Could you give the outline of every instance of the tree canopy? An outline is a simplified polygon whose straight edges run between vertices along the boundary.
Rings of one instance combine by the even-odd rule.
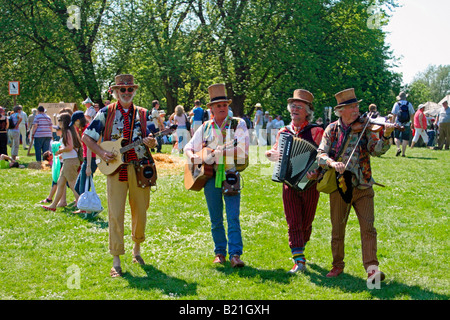
[[[334,93],[353,86],[359,99],[364,99],[361,110],[365,111],[370,103],[376,103],[382,112],[390,109],[400,88],[401,76],[392,72],[388,63],[392,57],[381,28],[371,28],[369,22],[374,16],[372,9],[376,6],[377,14],[386,16],[389,9],[397,5],[395,0],[301,0],[129,0],[69,0],[0,0],[0,63],[0,77],[3,83],[14,80],[21,81],[21,95],[17,101],[28,110],[41,102],[82,102],[87,96],[103,105],[104,99],[110,99],[108,89],[117,74],[132,73],[140,87],[135,100],[137,104],[150,109],[152,100],[159,99],[162,105],[170,114],[179,103],[187,110],[191,109],[194,100],[209,101],[207,88],[210,84],[221,82],[226,84],[228,97],[233,100],[232,107],[236,115],[251,114],[257,102],[273,114],[287,115],[286,102],[296,88],[304,88],[314,93],[316,114],[321,115],[325,106],[335,106]],[[0,104],[11,109],[12,103],[5,85],[0,92]]]

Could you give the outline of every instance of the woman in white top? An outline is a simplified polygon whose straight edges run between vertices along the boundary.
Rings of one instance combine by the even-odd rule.
[[[57,184],[57,191],[52,203],[48,206],[43,205],[40,207],[50,211],[56,211],[57,204],[63,195],[66,187],[66,181],[74,194],[76,204],[79,197],[79,195],[75,190],[75,185],[78,174],[78,170],[80,166],[80,161],[78,157],[78,151],[81,146],[80,138],[73,125],[69,126],[71,119],[71,115],[67,113],[61,113],[58,120],[62,133],[62,142],[60,148],[55,155],[61,155],[63,161],[63,165],[61,171]]]
[[[171,116],[171,120],[174,120],[175,124],[179,125],[178,126],[176,132],[176,133],[178,140],[178,149],[181,155],[183,153],[183,149],[184,147],[191,138],[190,132],[188,131],[186,126],[186,122],[189,121],[184,111],[184,110],[183,106],[179,105],[177,105],[175,109],[175,113]]]

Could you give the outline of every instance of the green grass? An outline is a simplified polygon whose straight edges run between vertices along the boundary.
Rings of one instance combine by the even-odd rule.
[[[345,274],[334,280],[325,277],[331,266],[329,207],[328,195],[321,195],[310,241],[306,249],[308,273],[293,275],[286,274],[292,265],[288,244],[286,223],[282,207],[281,185],[270,180],[271,168],[266,164],[251,164],[243,174],[245,180],[241,205],[241,226],[243,231],[245,268],[237,270],[231,268],[228,261],[225,266],[213,266],[213,246],[207,209],[202,192],[189,192],[184,189],[182,172],[159,176],[157,192],[152,193],[146,232],[147,238],[142,247],[142,254],[148,265],[144,267],[131,263],[130,208],[126,206],[125,239],[127,252],[122,258],[125,277],[113,279],[108,276],[113,259],[108,252],[108,220],[106,210],[93,220],[85,220],[60,208],[55,214],[44,211],[36,204],[49,193],[51,172],[26,169],[1,170],[0,225],[0,299],[75,299],[105,299],[276,300],[343,299],[360,300],[383,299],[449,299],[449,206],[448,187],[450,183],[449,152],[428,150],[423,148],[407,149],[407,158],[395,157],[395,148],[391,147],[387,154],[371,160],[375,179],[387,187],[375,187],[376,226],[378,233],[378,254],[381,269],[387,276],[380,289],[368,290],[361,258],[359,225],[353,210],[347,226]],[[106,207],[106,178],[98,172],[95,176],[96,189]],[[26,164],[34,159],[20,150],[21,161]],[[79,271],[79,289],[73,281],[73,268]],[[252,147],[252,155],[256,155],[256,149]],[[68,191],[68,202],[73,199]]]

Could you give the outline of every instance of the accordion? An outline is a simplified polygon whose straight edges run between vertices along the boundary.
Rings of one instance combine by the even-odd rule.
[[[281,133],[279,139],[279,143],[278,147],[280,155],[279,161],[275,163],[272,179],[273,181],[285,183],[289,186],[299,191],[303,191],[307,189],[316,182],[307,178],[306,173],[315,170],[318,166],[316,159],[317,149],[314,145],[307,141],[287,133]]]

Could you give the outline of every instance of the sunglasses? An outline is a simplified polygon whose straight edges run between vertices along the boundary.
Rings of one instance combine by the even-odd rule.
[[[127,90],[130,94],[131,93],[134,91],[134,88],[132,87],[128,88],[129,89],[125,88],[121,88],[120,91],[120,92],[125,93]]]

